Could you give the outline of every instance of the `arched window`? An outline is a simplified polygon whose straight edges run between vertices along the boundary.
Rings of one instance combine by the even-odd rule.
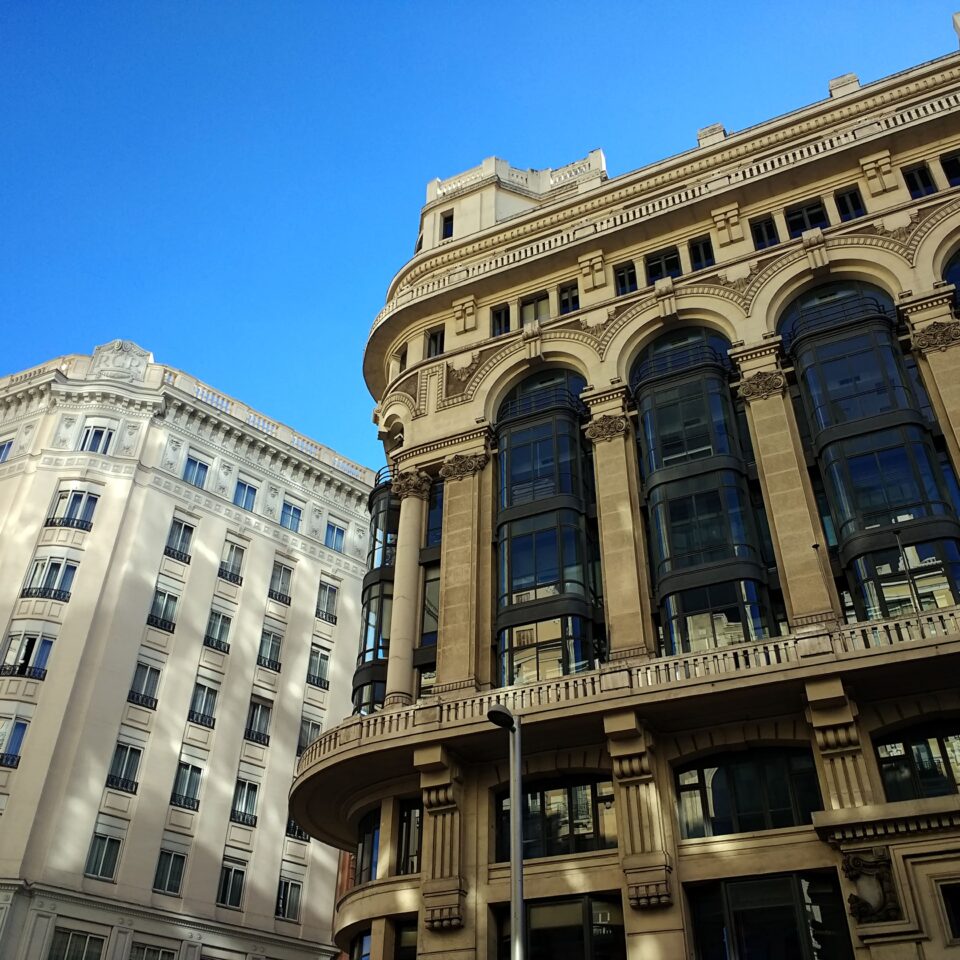
[[[830,547],[844,573],[838,585],[849,619],[882,619],[953,604],[960,598],[957,559],[960,554],[960,500],[955,477],[912,356],[904,354],[898,334],[898,320],[892,297],[878,287],[859,281],[840,280],[817,286],[794,299],[783,312],[778,325],[796,377],[795,393],[802,402],[803,441],[818,465],[811,475]]]
[[[891,802],[956,794],[960,785],[960,720],[955,719],[923,724],[876,738],[875,745],[886,797]]]
[[[679,328],[657,338],[639,355],[631,373],[631,385],[639,416],[639,452],[645,505],[648,513],[652,568],[664,653],[674,654],[765,637],[776,631],[781,603],[758,485],[750,477],[747,466],[752,458],[746,433],[741,429],[730,387],[729,341],[713,330],[697,326]]]
[[[950,257],[945,266],[943,272],[943,279],[948,283],[956,287],[958,292],[955,296],[955,301],[960,293],[960,248]]]
[[[605,653],[595,511],[592,453],[580,430],[587,411],[578,397],[586,382],[577,372],[553,366],[523,380],[506,397],[498,410],[497,427],[499,486],[497,525],[498,576],[497,639],[497,673],[500,685],[529,682],[594,669]]]
[[[807,748],[766,747],[751,750],[710,756],[679,768],[676,773],[681,837],[685,839],[749,832],[810,824],[813,811],[823,809],[812,753]]]

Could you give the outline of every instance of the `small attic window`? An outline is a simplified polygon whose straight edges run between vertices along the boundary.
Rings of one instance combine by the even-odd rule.
[[[449,239],[453,237],[454,223],[454,215],[453,211],[447,211],[441,214],[441,240]]]

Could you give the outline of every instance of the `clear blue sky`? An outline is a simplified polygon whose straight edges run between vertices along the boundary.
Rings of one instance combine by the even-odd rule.
[[[823,98],[829,78],[853,71],[865,82],[957,49],[949,15],[960,0],[809,0],[805,2],[522,2],[282,2],[278,0],[2,0],[0,21],[0,375],[119,337],[131,338],[166,362],[374,468],[383,461],[360,371],[363,342],[393,274],[412,253],[425,184],[497,155],[520,167],[560,166],[602,146],[612,176],[690,148],[698,128],[719,120],[733,131]]]

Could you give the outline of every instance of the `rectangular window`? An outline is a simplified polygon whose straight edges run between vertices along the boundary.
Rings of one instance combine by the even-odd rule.
[[[310,685],[328,689],[329,651],[313,643],[311,646],[307,677],[307,681]]]
[[[254,509],[257,491],[256,487],[245,481],[238,480],[236,485],[233,503],[244,510],[251,511]]]
[[[442,541],[443,504],[444,500],[444,480],[435,478],[431,484],[427,509],[427,517],[425,547],[438,546]]]
[[[35,559],[24,591],[25,595],[45,597],[68,602],[78,563],[58,557],[43,557]]]
[[[638,288],[635,264],[631,261],[614,266],[615,291],[617,296],[621,296],[636,291]]]
[[[10,767],[14,768],[18,766],[23,743],[28,725],[28,721],[14,717],[0,717],[0,767]]]
[[[928,167],[925,163],[902,169],[904,180],[911,197],[916,200],[936,192],[937,190]]]
[[[676,246],[644,256],[647,285],[653,285],[656,281],[669,277],[675,278],[680,277],[682,272],[679,255]]]
[[[771,215],[757,220],[750,221],[751,233],[754,241],[755,249],[759,250],[767,248],[780,243],[775,221]]]
[[[806,230],[817,228],[823,229],[829,227],[829,221],[822,200],[818,199],[788,208],[784,213],[790,238],[798,238]]]
[[[288,501],[284,501],[282,507],[280,521],[280,525],[295,532],[299,532],[302,516],[302,508],[293,504]]]
[[[2,649],[2,656],[0,656],[0,676],[22,676],[43,681],[46,676],[46,667],[55,638],[43,634],[25,633],[10,635]]]
[[[449,239],[453,237],[454,223],[454,215],[453,211],[448,211],[441,214],[441,240]]]
[[[258,655],[258,664],[269,669],[276,671],[280,671],[280,656],[282,636],[275,632],[265,629],[262,632]]]
[[[114,880],[120,849],[120,838],[94,833],[84,871],[85,875],[107,880]]]
[[[703,236],[690,241],[689,248],[692,270],[697,271],[715,265],[715,258],[712,246],[712,242],[710,236]]]
[[[865,215],[866,211],[860,192],[857,186],[836,192],[835,197],[841,222],[847,222]]]
[[[170,895],[179,895],[181,888],[186,858],[183,854],[161,849],[159,856],[153,885],[153,889],[159,892]]]
[[[229,862],[225,862],[222,866],[217,895],[217,903],[222,906],[237,909],[241,908],[245,873],[245,865]]]
[[[178,765],[171,797],[171,804],[193,810],[198,809],[198,802],[202,771],[200,767],[185,761],[181,760]]]
[[[188,716],[190,721],[210,728],[214,727],[216,705],[218,693],[217,688],[196,680]]]
[[[183,476],[184,481],[201,489],[204,488],[209,468],[208,464],[202,461],[192,454],[187,456]]]
[[[326,547],[330,548],[338,552],[343,553],[344,549],[345,529],[332,522],[328,522],[326,528],[324,543]]]
[[[322,725],[320,721],[312,719],[302,716],[298,740],[297,756],[300,756],[310,744],[320,736],[322,732]]]
[[[424,585],[420,643],[420,647],[436,646],[438,635],[439,601],[440,597],[440,566],[436,565],[425,568],[424,575]]]
[[[142,944],[134,943],[131,948],[129,960],[176,960],[176,952],[171,949],[163,948]]]
[[[249,826],[256,826],[257,821],[256,814],[259,787],[257,783],[238,778],[236,782],[231,811],[231,820]]]
[[[117,743],[107,780],[107,786],[116,789],[135,794],[137,787],[137,777],[142,754],[141,748],[126,743]]]
[[[148,619],[148,624],[168,632],[173,632],[175,625],[175,618],[178,599],[177,595],[157,587]]]
[[[92,522],[96,506],[99,499],[98,495],[84,490],[62,490],[58,494],[51,518],[55,523],[48,521],[47,526],[68,526],[88,530],[92,527]]]
[[[100,426],[88,425],[84,429],[81,435],[79,450],[93,453],[108,454],[114,437],[115,425],[104,425]]]
[[[131,692],[153,700],[153,706],[156,706],[156,695],[158,687],[160,672],[156,667],[142,662],[138,662],[131,687]]]
[[[951,187],[960,186],[960,151],[949,154],[940,157],[941,166],[949,184]],[[2,461],[2,447],[0,447],[0,461]],[[960,932],[956,935],[960,938]]]
[[[298,881],[281,877],[279,883],[276,907],[276,917],[292,921],[299,921],[301,894],[302,896],[302,884]]]
[[[397,862],[397,873],[401,875],[415,874],[420,872],[420,859],[422,839],[422,822],[423,812],[422,803],[418,800],[404,800],[400,805],[398,849]]]
[[[13,439],[0,441],[0,463],[1,463],[7,460],[11,452],[13,445]]]
[[[245,739],[265,745],[269,745],[269,732],[272,706],[269,702],[253,699],[249,706],[245,735]]]
[[[211,610],[206,631],[205,637],[216,641],[220,644],[226,644],[229,638],[229,634],[232,623],[232,618],[220,611],[216,610]]]
[[[939,883],[939,892],[944,905],[951,940],[960,940],[960,881]]]
[[[578,310],[580,307],[578,283],[574,282],[560,287],[558,291],[559,311],[561,315]]]
[[[195,528],[181,519],[175,518],[172,522],[166,544],[165,552],[176,559],[189,559],[189,553]]]
[[[240,585],[242,581],[241,573],[245,550],[241,545],[228,541],[224,545],[223,553],[218,573],[218,577]]]
[[[407,367],[407,347],[405,344],[397,355],[398,369],[400,373],[404,372]]]
[[[56,928],[47,960],[101,960],[103,950],[105,942],[101,937],[81,932]]]
[[[321,580],[319,587],[316,613],[317,617],[327,622],[335,624],[337,619],[338,587],[325,581]]]
[[[532,322],[540,321],[549,319],[549,298],[547,293],[542,292],[533,296],[526,298],[520,302],[520,322],[522,326]]]
[[[510,313],[510,305],[504,304],[491,309],[491,336],[496,337],[509,333],[511,328]]]
[[[426,358],[432,358],[437,357],[444,353],[444,340],[445,330],[441,327],[428,332],[426,336]]]
[[[269,590],[271,595],[278,594],[284,597],[289,604],[293,569],[277,561],[275,561],[273,565]]]

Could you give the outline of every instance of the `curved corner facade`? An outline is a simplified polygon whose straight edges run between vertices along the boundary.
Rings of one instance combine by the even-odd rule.
[[[353,960],[429,957],[494,960],[510,956],[507,738],[485,719],[490,705],[502,702],[523,719],[524,871],[530,957],[945,958],[960,948],[960,361],[960,55],[954,54],[869,85],[845,77],[824,101],[737,134],[706,128],[696,150],[608,181],[599,154],[558,171],[519,171],[498,160],[429,187],[416,257],[400,271],[371,333],[363,363],[392,475],[370,502],[395,537],[389,574],[371,565],[366,590],[391,588],[388,639],[374,631],[367,671],[383,695],[355,697],[356,715],[317,740],[301,758],[290,804],[307,831],[353,855],[350,881],[337,904],[333,936]]]

